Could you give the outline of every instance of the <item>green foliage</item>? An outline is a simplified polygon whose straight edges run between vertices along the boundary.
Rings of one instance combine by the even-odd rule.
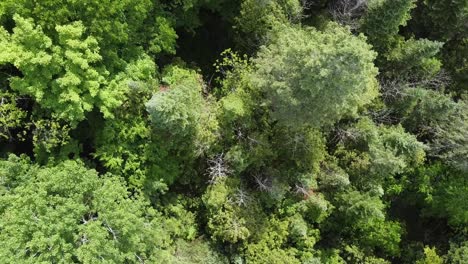
[[[411,175],[410,190],[408,197],[409,202],[423,205],[423,212],[426,216],[439,217],[447,219],[449,224],[455,229],[466,230],[466,224],[468,221],[467,207],[464,201],[467,199],[466,194],[467,188],[465,183],[466,179],[466,172],[461,171],[440,163],[429,166],[418,168],[415,173]]]
[[[309,223],[320,223],[324,221],[329,216],[332,211],[333,207],[324,197],[323,194],[317,193],[311,193],[302,201],[294,205],[297,209],[296,209],[304,218]]]
[[[249,202],[246,197],[235,197],[243,189],[237,189],[236,185],[239,185],[234,181],[221,179],[211,186],[203,196],[203,200],[204,204],[207,209],[208,221],[208,228],[213,240],[218,241],[225,242],[234,244],[242,241],[248,238],[254,230],[251,222],[256,220],[251,218],[259,215],[255,204],[244,204]],[[240,201],[236,198],[241,198],[244,200]]]
[[[434,136],[434,128],[444,125],[445,123],[451,116],[456,115],[461,104],[454,102],[450,97],[439,92],[422,88],[405,89],[403,93],[405,94],[402,99],[398,101],[395,107],[401,114],[403,117],[401,122],[406,130],[420,136],[429,135]]]
[[[384,175],[387,171],[390,174],[400,173],[406,167],[415,166],[422,163],[425,157],[424,149],[424,145],[418,141],[413,135],[406,133],[402,127],[398,126],[399,127],[383,128],[379,134],[380,140],[376,140],[373,144],[371,143],[369,147],[370,152],[373,159],[375,174],[383,173]],[[385,163],[384,159],[389,158],[388,162],[394,161],[395,162],[391,165]],[[392,168],[389,168],[393,165],[396,165]],[[387,167],[387,169],[383,168]]]
[[[425,39],[420,39],[416,40],[411,38],[405,41],[399,41],[397,46],[390,50],[386,58],[388,62],[387,62],[394,70],[395,77],[404,78],[410,78],[414,79],[416,78],[433,77],[440,69],[442,63],[435,57],[438,53],[443,44],[442,42],[432,41]]]
[[[0,140],[10,140],[17,135],[12,134],[13,129],[21,127],[23,124],[27,113],[25,111],[18,107],[17,101],[17,97],[13,94],[6,91],[0,90]]]
[[[345,259],[349,262],[356,263],[377,264],[389,264],[390,262],[378,257],[370,256],[363,251],[363,250],[358,247],[354,245],[350,245],[352,246],[345,246],[343,253],[345,255]]]
[[[427,12],[430,18],[429,21],[433,26],[432,30],[434,30],[437,34],[441,34],[446,38],[450,38],[455,36],[459,34],[464,34],[468,33],[465,21],[468,19],[468,2],[464,0],[425,0],[424,3],[427,9]]]
[[[252,96],[252,91],[248,90],[250,83],[249,75],[252,70],[252,63],[247,55],[241,55],[235,52],[228,48],[219,55],[223,58],[218,60],[217,60],[214,66],[216,70],[221,76],[215,80],[220,83],[220,87],[216,90],[212,92],[219,96],[225,96],[231,93],[242,93],[244,97],[248,95]],[[247,98],[243,98],[245,100],[249,98]]]
[[[242,46],[249,49],[265,42],[271,30],[281,24],[287,24],[297,22],[299,22],[302,14],[302,7],[300,1],[296,0],[264,0],[260,1],[250,0],[241,0],[240,13],[236,18],[235,28],[239,31],[241,40],[240,41]]]
[[[468,187],[466,183],[466,174],[463,172],[455,172],[451,175],[448,175],[447,179],[437,184],[433,195],[432,196],[432,213],[433,213],[441,217],[447,217],[450,224],[455,227],[459,227],[466,230],[466,227],[468,223],[468,207],[465,200],[468,199]]]
[[[443,259],[438,255],[435,249],[436,248],[431,248],[426,246],[424,249],[424,253],[425,255],[424,259],[419,260],[415,263],[418,264],[441,264],[443,263]]]
[[[219,264],[228,263],[227,259],[213,250],[208,243],[208,242],[201,239],[197,239],[190,242],[183,240],[177,240],[175,247],[175,251],[173,254],[173,258],[170,263],[173,264],[188,264],[186,263],[195,264]]]
[[[248,263],[253,263],[258,264],[263,263],[286,264],[297,264],[302,263],[298,259],[294,257],[294,253],[289,250],[289,251],[281,249],[271,249],[266,246],[262,245],[255,244],[250,246],[247,252],[247,259]]]
[[[184,69],[177,66],[173,66],[166,69],[163,79],[164,84],[160,86],[160,91],[155,93],[151,99],[145,104],[151,121],[156,144],[160,145],[159,154],[160,162],[168,162],[172,157],[173,161],[168,164],[173,164],[175,171],[167,175],[161,175],[161,178],[165,179],[168,184],[172,183],[182,173],[181,170],[184,166],[188,166],[199,156],[206,152],[210,147],[216,138],[215,132],[217,128],[217,122],[211,112],[209,101],[205,100],[202,95],[203,81],[200,76],[193,71]]]
[[[330,156],[329,159],[322,163],[322,167],[320,171],[317,176],[318,185],[319,185],[321,189],[341,189],[346,187],[350,185],[349,175],[341,168],[336,164],[336,160],[332,160]]]
[[[344,214],[346,221],[355,222],[355,221],[362,222],[372,221],[372,219],[381,219],[385,218],[385,214],[383,211],[384,205],[380,199],[367,193],[363,194],[356,191],[352,191],[342,195],[339,200],[344,203],[337,209]]]
[[[33,132],[33,136],[34,150],[36,158],[38,162],[46,162],[48,157],[54,150],[58,148],[66,145],[70,140],[69,132],[70,130],[69,126],[60,124],[60,122],[53,120],[42,119],[38,121],[33,123],[34,128]]]
[[[391,256],[397,256],[399,253],[399,244],[402,232],[401,227],[397,222],[386,220],[384,205],[379,198],[369,193],[360,193],[357,191],[349,191],[338,196],[337,207],[337,215],[340,219],[342,226],[345,227],[343,231],[353,243],[358,243],[366,251],[370,251],[379,249]]]
[[[83,37],[84,29],[82,23],[78,22],[63,26],[57,26],[58,43],[54,44],[51,38],[44,34],[40,26],[36,26],[32,20],[15,15],[16,26],[13,30],[13,34],[8,34],[4,29],[0,29],[2,36],[2,44],[4,48],[0,54],[0,64],[10,63],[19,69],[24,77],[13,76],[10,80],[12,89],[22,94],[32,96],[43,108],[50,109],[55,117],[75,124],[84,119],[86,112],[90,112],[96,105],[106,117],[112,117],[111,110],[119,104],[122,91],[113,89],[105,84],[108,73],[99,64],[102,58],[99,54],[98,43],[94,37]]]
[[[411,19],[410,12],[415,6],[415,0],[373,0],[368,2],[368,9],[362,21],[361,29],[363,33],[365,33],[368,38],[370,43],[374,46],[377,51],[381,52],[389,49],[395,40],[395,36],[398,34],[400,26],[405,26],[410,17]]]
[[[158,261],[165,258],[168,253],[164,250],[170,245],[172,231],[164,229],[170,219],[166,220],[143,200],[138,198],[130,198],[124,183],[118,178],[107,175],[99,177],[95,171],[86,169],[81,163],[74,161],[67,161],[56,166],[41,167],[30,165],[28,159],[11,156],[8,160],[0,163],[2,182],[2,191],[0,212],[2,216],[0,222],[1,230],[1,255],[3,261],[9,263],[20,261],[26,263],[49,262],[65,263],[77,261],[81,263],[93,263],[102,261],[119,262]]]
[[[364,118],[359,121],[354,127],[348,130],[349,138],[345,138],[344,145],[351,149],[356,149],[357,151],[348,151],[339,148],[336,154],[340,156],[342,161],[348,160],[345,164],[351,176],[352,182],[360,188],[366,189],[384,186],[386,191],[393,191],[400,192],[403,187],[399,183],[394,181],[395,176],[409,170],[423,163],[425,156],[425,146],[417,140],[415,136],[408,133],[400,126],[387,127],[383,126],[376,126],[371,120]]]
[[[450,70],[452,74],[452,78],[454,82],[452,89],[458,92],[459,94],[465,92],[466,94],[468,79],[468,60],[465,55],[468,53],[468,37],[464,37],[459,39],[452,40],[445,45],[444,56],[444,64],[446,68]]]
[[[444,43],[437,41],[433,41],[426,39],[414,39],[413,37],[406,39],[399,35],[401,27],[406,26],[411,17],[411,10],[416,7],[416,0],[374,0],[368,2],[368,10],[362,20],[361,30],[367,37],[369,41],[379,53],[377,64],[380,68],[384,69],[384,75],[388,78],[395,78],[416,80],[433,77],[439,71],[442,65],[436,56]]]
[[[189,71],[178,67],[169,68],[163,80],[169,87],[161,87],[159,92],[153,96],[146,106],[152,122],[157,130],[168,133],[173,134],[177,137],[184,137],[195,133],[194,130],[200,118],[203,102],[201,94],[202,90],[202,85],[201,80],[193,71]]]
[[[326,154],[325,145],[325,141],[320,131],[308,128],[299,128],[285,127],[283,128],[277,127],[277,131],[275,131],[275,137],[274,148],[283,150],[281,154],[286,156],[281,155],[282,159],[286,160],[290,159],[292,161],[289,165],[296,172],[304,171],[305,172],[315,172],[319,171],[320,164],[324,159]]]
[[[375,78],[377,71],[372,62],[375,58],[375,53],[371,51],[363,36],[355,37],[346,29],[333,24],[328,27],[324,32],[319,32],[313,29],[300,29],[296,27],[282,27],[269,45],[262,47],[255,62],[257,68],[252,76],[254,84],[267,94],[272,110],[272,117],[287,125],[295,126],[303,124],[319,127],[332,124],[345,115],[354,115],[360,107],[368,103],[377,96],[376,83]]]
[[[464,241],[458,245],[456,244],[452,244],[450,245],[450,249],[446,256],[446,259],[448,263],[455,264],[460,264],[464,263],[468,261],[468,242]]]
[[[431,145],[437,156],[441,157],[445,162],[459,169],[465,174],[468,170],[468,162],[466,158],[468,154],[468,136],[466,132],[468,124],[468,104],[464,101],[460,101],[457,106],[456,112],[449,117],[446,121],[435,127],[436,131],[436,135],[432,145]]]
[[[0,0],[0,215],[0,263],[376,263],[467,263],[467,195],[468,117],[466,85],[468,73],[467,0],[170,0],[67,0]]]
[[[316,252],[313,248],[319,236],[318,230],[309,225],[300,215],[297,214],[290,217],[281,219],[273,216],[267,220],[262,229],[258,230],[252,242],[246,245],[246,262],[251,263],[308,263]]]
[[[144,192],[149,194],[165,190],[165,184],[160,181],[157,176],[161,176],[161,170],[158,166],[159,164],[158,156],[154,155],[154,139],[151,132],[149,121],[146,116],[146,110],[144,105],[150,97],[156,87],[155,72],[155,65],[147,56],[127,65],[126,71],[119,75],[113,83],[114,88],[127,89],[125,96],[126,99],[121,106],[114,111],[115,118],[103,121],[99,120],[96,122],[103,122],[103,127],[97,131],[95,140],[96,150],[94,154],[103,164],[109,171],[116,175],[123,175],[127,180],[130,188],[141,188]]]
[[[131,58],[136,47],[142,47],[153,53],[166,52],[174,52],[176,35],[169,18],[165,18],[160,1],[140,0],[127,0],[116,2],[110,0],[102,1],[90,0],[65,2],[53,0],[49,0],[38,2],[31,0],[22,0],[18,1],[6,0],[0,6],[0,21],[7,21],[15,14],[24,17],[32,18],[45,32],[49,37],[56,36],[55,29],[57,25],[67,25],[75,21],[80,21],[89,34],[95,38],[99,44],[105,62],[111,67],[122,65],[120,59],[122,55],[126,58]],[[116,50],[123,47],[123,52]]]

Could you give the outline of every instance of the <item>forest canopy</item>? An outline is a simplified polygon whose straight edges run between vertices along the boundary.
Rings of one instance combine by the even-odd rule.
[[[419,264],[468,263],[468,0],[105,0],[60,1],[56,0],[1,0],[0,13],[0,263],[231,263],[235,264],[356,263],[415,263]]]

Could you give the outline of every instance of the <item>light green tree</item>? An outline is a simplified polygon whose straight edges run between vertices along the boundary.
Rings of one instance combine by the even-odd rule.
[[[154,54],[162,52],[174,52],[176,36],[171,20],[164,15],[163,4],[158,1],[144,0],[125,0],[117,2],[111,0],[99,1],[94,0],[68,1],[47,0],[38,2],[33,0],[4,0],[0,5],[0,23],[4,23],[17,14],[23,17],[33,19],[44,31],[50,37],[56,36],[54,28],[58,25],[67,25],[75,21],[81,21],[88,34],[95,37],[101,48],[101,54],[109,69],[125,67],[125,61],[138,55],[138,49],[142,48]]]
[[[419,260],[415,263],[418,264],[440,264],[444,263],[443,260],[443,258],[438,255],[436,250],[437,249],[426,246],[424,249],[424,255],[425,255],[424,259]]]
[[[0,64],[10,63],[19,69],[23,76],[15,76],[10,78],[11,88],[20,94],[32,96],[43,108],[50,110],[54,116],[74,124],[84,119],[86,112],[90,112],[94,107],[98,107],[106,117],[112,116],[111,110],[119,104],[122,91],[111,89],[107,84],[107,78],[109,74],[100,63],[102,59],[99,53],[98,42],[94,37],[83,37],[85,29],[81,22],[56,27],[58,39],[57,44],[45,34],[40,26],[36,26],[33,20],[14,15],[16,26],[10,35],[5,29],[0,28],[1,41],[3,48],[0,54]]]
[[[24,124],[27,112],[18,107],[17,102],[18,98],[13,93],[6,91],[2,89],[0,92],[0,140],[12,140],[16,135],[12,134],[12,130],[16,128],[20,127]]]

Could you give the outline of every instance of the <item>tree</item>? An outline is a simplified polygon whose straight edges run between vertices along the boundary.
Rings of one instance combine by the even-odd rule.
[[[302,29],[295,27],[282,27],[276,34],[275,38],[266,46],[262,47],[255,60],[256,69],[252,76],[252,82],[267,95],[272,110],[271,117],[286,125],[297,126],[305,124],[315,127],[320,127],[332,124],[345,115],[354,115],[360,107],[368,103],[377,96],[376,76],[377,70],[372,63],[376,55],[365,41],[365,37],[361,35],[357,37],[353,36],[348,30],[332,23],[323,33],[310,28]]]
[[[183,176],[183,167],[188,168],[194,161],[198,157],[207,152],[216,138],[217,121],[211,111],[209,100],[205,100],[202,95],[203,83],[201,76],[195,73],[195,71],[182,68],[178,66],[171,66],[165,69],[163,80],[166,84],[160,85],[160,91],[155,93],[149,101],[145,104],[152,126],[152,132],[155,137],[155,144],[159,145],[155,152],[159,157],[160,162],[174,170],[159,174],[169,184],[174,182],[177,177]],[[191,172],[186,170],[185,173]]]
[[[465,263],[468,259],[468,242],[464,241],[458,244],[454,243],[451,243],[449,252],[447,253],[446,258],[447,262],[449,263],[456,264],[460,264]]]
[[[235,244],[243,241],[249,238],[255,229],[253,223],[261,219],[255,219],[251,213],[255,212],[258,217],[258,205],[250,204],[246,207],[244,203],[238,203],[238,197],[235,197],[236,192],[236,188],[239,184],[237,179],[223,179],[219,179],[207,189],[206,193],[202,197],[203,203],[207,211],[207,224],[208,230],[213,240],[225,243]]]
[[[468,121],[468,53],[467,0],[39,0],[0,0],[0,263],[291,263],[357,263],[378,264],[401,263],[468,263],[467,225]]]
[[[51,120],[46,118],[42,118],[38,121],[34,121],[32,125],[33,125],[33,136],[34,152],[37,163],[43,164],[47,163],[50,156],[56,157],[58,159],[64,159],[64,156],[68,156],[70,154],[78,154],[79,150],[73,149],[66,150],[65,146],[72,147],[71,138],[69,134],[70,130],[69,126],[60,122],[56,120]],[[61,153],[63,147],[64,149],[69,152]]]
[[[431,145],[433,155],[439,156],[441,158],[447,163],[452,165],[465,173],[468,171],[468,163],[466,159],[468,152],[468,135],[464,132],[467,130],[468,122],[468,104],[462,100],[456,105],[454,113],[443,122],[435,127],[435,137]]]
[[[444,47],[443,57],[444,59],[444,66],[449,70],[454,81],[450,88],[455,91],[459,94],[463,94],[467,89],[468,77],[468,59],[463,55],[468,53],[468,37],[464,37],[462,38],[453,40],[447,43]]]
[[[394,177],[420,165],[424,162],[425,156],[425,146],[413,135],[406,132],[400,125],[396,126],[377,126],[369,118],[363,118],[352,128],[348,130],[348,134],[353,135],[344,140],[339,146],[335,154],[349,174],[353,185],[363,190],[367,190],[384,187],[382,191],[389,192],[401,192],[404,187],[404,182],[397,181]]]
[[[167,87],[163,87],[150,99],[146,105],[147,110],[150,115],[151,121],[155,126],[156,129],[162,132],[169,133],[181,137],[193,135],[200,118],[203,104],[203,99],[201,95],[202,89],[201,79],[194,71],[188,70],[176,66],[166,70],[167,73],[162,80],[167,83]]]
[[[113,116],[111,112],[120,102],[122,91],[112,89],[107,84],[106,78],[109,74],[101,64],[102,58],[99,54],[99,47],[96,38],[83,36],[85,29],[80,21],[67,25],[56,27],[58,38],[58,44],[44,33],[41,27],[35,25],[33,20],[23,18],[15,14],[14,19],[16,26],[11,34],[1,27],[0,32],[3,49],[0,53],[0,65],[10,63],[19,69],[23,76],[15,76],[10,79],[10,84],[12,89],[23,95],[28,95],[35,99],[43,108],[51,110],[54,116],[76,125],[78,121],[83,120],[86,112],[90,112],[96,105],[106,117]]]
[[[281,24],[286,24],[298,22],[300,21],[302,14],[302,9],[300,1],[296,0],[264,0],[260,1],[250,0],[242,0],[240,8],[240,14],[235,18],[236,26],[239,36],[239,41],[243,47],[248,50],[251,50],[266,42],[269,36],[271,30]]]
[[[445,42],[444,47],[441,51],[444,67],[451,75],[453,82],[449,89],[460,94],[466,89],[468,66],[468,61],[465,55],[468,49],[468,28],[465,22],[468,18],[468,2],[463,0],[452,0],[454,1],[442,0],[438,1],[434,0],[429,0],[425,1],[421,1],[417,12],[418,18],[414,23],[418,23],[413,27],[419,31],[430,36],[430,38]]]
[[[125,67],[125,62],[139,54],[138,49],[142,48],[146,51],[155,54],[162,52],[174,52],[176,36],[170,18],[165,17],[163,6],[159,1],[143,0],[126,0],[117,2],[109,0],[102,1],[90,0],[66,2],[54,0],[47,0],[39,2],[32,0],[5,0],[0,6],[0,23],[8,25],[14,14],[27,18],[33,19],[44,31],[46,35],[54,39],[56,35],[55,30],[56,25],[68,25],[75,21],[81,21],[82,25],[87,29],[87,33],[95,38],[101,48],[101,55],[109,69]]]
[[[396,100],[396,101],[391,107],[395,108],[398,114],[402,116],[401,122],[407,131],[424,138],[433,139],[437,133],[438,127],[443,126],[450,117],[458,114],[461,104],[454,101],[448,96],[440,92],[420,87],[416,87],[414,88],[405,88],[401,90],[402,98]]]
[[[365,12],[367,10],[368,0],[332,0],[329,5],[329,11],[333,18],[333,20],[343,25],[346,25],[355,30],[359,28],[359,21],[361,17]]]
[[[0,235],[0,256],[5,263],[22,262],[26,263],[49,262],[66,263],[70,262],[93,263],[105,261],[123,263],[123,262],[136,263],[144,261],[152,262],[167,259],[170,254],[165,250],[170,246],[172,238],[171,234],[184,233],[178,230],[171,230],[170,218],[165,218],[153,209],[142,199],[135,195],[131,198],[125,185],[120,178],[109,175],[98,176],[96,171],[85,168],[81,162],[67,161],[54,166],[40,167],[31,163],[26,157],[10,156],[8,160],[0,161],[1,188],[0,225],[2,231]]]
[[[294,250],[290,249],[289,250],[279,249],[274,248],[273,250],[266,245],[262,244],[255,244],[249,246],[247,253],[247,261],[250,263],[261,264],[261,263],[284,264],[297,264],[301,263],[299,259],[295,258],[294,254]]]
[[[432,196],[429,197],[430,207],[427,211],[429,215],[436,215],[436,216],[448,219],[448,223],[455,228],[459,228],[466,231],[466,227],[468,223],[468,207],[465,202],[468,197],[468,187],[466,184],[466,174],[462,171],[456,171],[456,170],[446,176],[445,179],[434,184],[434,190]]]
[[[412,38],[404,41],[399,41],[394,48],[390,50],[386,56],[386,65],[388,65],[386,68],[392,71],[392,77],[414,80],[428,79],[435,76],[440,71],[442,64],[440,60],[436,56],[444,44],[441,42],[424,39],[414,39]]]
[[[96,117],[88,119],[91,124],[90,130],[95,130],[94,145],[96,149],[94,156],[100,161],[107,170],[115,175],[123,176],[127,180],[128,186],[142,191],[146,194],[153,194],[165,190],[166,186],[157,176],[161,176],[160,161],[157,155],[153,155],[156,147],[152,134],[150,122],[147,115],[145,104],[151,97],[153,92],[158,88],[156,68],[154,62],[147,56],[128,64],[126,70],[120,74],[112,83],[114,89],[126,89],[124,102],[114,111],[114,119],[104,119]]]
[[[411,17],[411,10],[416,7],[416,0],[398,0],[396,1],[384,0],[369,1],[368,9],[361,22],[361,26],[360,30],[367,36],[369,41],[379,54],[376,64],[382,71],[381,75],[387,78],[395,78],[415,80],[419,80],[433,77],[440,69],[442,65],[437,55],[443,44],[442,42],[425,39],[416,39],[413,37],[406,38],[400,35],[400,27],[406,26]]]
[[[188,264],[186,263],[194,264],[224,264],[228,262],[226,257],[213,250],[208,241],[200,239],[195,240],[190,242],[183,240],[178,240],[175,244],[176,249],[172,256],[174,256],[171,264]]]
[[[361,30],[368,38],[369,41],[379,53],[384,52],[390,49],[394,43],[395,38],[398,34],[400,26],[405,26],[408,20],[411,18],[410,12],[415,6],[415,0],[375,0],[370,2],[369,0],[368,9],[362,21]]]
[[[2,89],[0,92],[0,140],[12,140],[16,135],[12,134],[12,129],[18,128],[22,126],[27,113],[19,107],[17,101],[20,99],[12,93],[9,92]]]
[[[390,221],[386,219],[385,206],[380,198],[370,193],[361,193],[354,190],[350,190],[336,195],[336,199],[333,203],[336,209],[329,218],[332,230],[340,230],[336,235],[340,235],[340,237],[345,239],[345,243],[349,245],[356,243],[363,251],[368,253],[382,251],[389,256],[395,256],[399,254],[399,243],[401,239],[402,229],[398,222]]]
[[[438,255],[435,248],[431,248],[426,246],[424,249],[424,255],[425,255],[424,259],[419,260],[415,263],[418,264],[441,264],[443,263],[443,259]]]
[[[468,32],[468,28],[466,25],[466,21],[468,18],[468,5],[467,1],[461,0],[450,1],[446,0],[428,0],[424,1],[425,8],[426,6],[427,13],[431,19],[428,19],[428,23],[430,23],[434,32],[443,36],[447,39],[455,37],[458,35],[466,35]]]

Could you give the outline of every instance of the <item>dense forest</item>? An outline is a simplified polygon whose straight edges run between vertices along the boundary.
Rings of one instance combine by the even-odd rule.
[[[438,264],[447,263],[468,264],[468,0],[33,0],[0,0],[0,263],[137,263],[198,264],[393,263]]]

